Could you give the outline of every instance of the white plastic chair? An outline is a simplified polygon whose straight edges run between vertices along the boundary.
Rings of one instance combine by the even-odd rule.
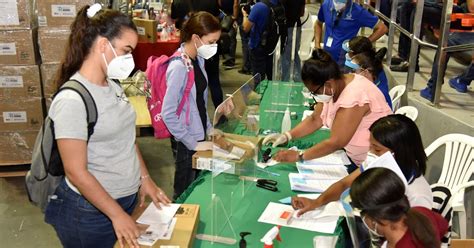
[[[428,157],[441,146],[445,144],[445,152],[442,170],[438,183],[442,183],[451,189],[453,197],[453,211],[458,213],[460,228],[460,235],[462,239],[466,239],[466,230],[467,226],[466,221],[466,213],[464,203],[464,193],[465,189],[474,185],[474,181],[468,181],[474,172],[474,137],[463,134],[447,134],[437,139],[425,149],[425,152]]]
[[[396,85],[398,86],[394,86],[389,92],[390,97],[392,100],[392,107],[394,112],[399,108],[401,96],[405,93],[406,87],[405,85]]]
[[[406,116],[411,119],[411,120],[416,121],[418,115],[418,111],[416,107],[410,106],[402,106],[404,107],[400,107],[397,111],[396,109],[395,114],[401,114]]]

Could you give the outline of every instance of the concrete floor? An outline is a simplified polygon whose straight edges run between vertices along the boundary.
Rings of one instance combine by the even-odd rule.
[[[425,145],[429,144],[442,133],[457,132],[473,134],[474,116],[474,101],[472,85],[468,94],[460,94],[451,89],[446,83],[443,87],[443,92],[440,109],[433,108],[428,102],[418,96],[419,90],[423,88],[429,76],[434,51],[427,49],[422,49],[421,62],[421,73],[417,74],[414,87],[415,91],[409,93],[408,97],[403,100],[405,104],[415,105],[420,111],[417,123],[421,130]],[[1,247],[60,247],[60,244],[52,227],[44,223],[42,214],[39,209],[31,205],[28,201],[24,187],[24,177],[15,178],[0,178],[0,237]],[[141,137],[137,140],[151,176],[155,181],[168,195],[172,195],[173,187],[174,166],[169,140],[157,140],[152,137]],[[221,80],[224,93],[231,93],[251,77],[237,73],[241,65],[239,63],[235,69],[227,70],[221,69]],[[406,73],[390,73],[391,84],[403,84],[406,80]],[[458,74],[464,67],[452,60],[449,65],[447,77]],[[237,63],[241,62],[240,42],[237,51]],[[450,122],[437,125],[440,119],[446,119]],[[316,13],[318,7],[310,6],[311,12]],[[209,112],[213,113],[214,107],[210,103]],[[430,181],[434,181],[437,175],[433,175]],[[384,45],[379,42],[378,46]]]

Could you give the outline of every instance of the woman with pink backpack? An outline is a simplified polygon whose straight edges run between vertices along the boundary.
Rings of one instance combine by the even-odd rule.
[[[170,139],[176,166],[174,185],[174,199],[180,196],[191,183],[195,180],[197,173],[192,168],[192,155],[198,150],[212,150],[212,142],[207,142],[206,137],[212,127],[207,113],[208,85],[208,78],[204,66],[204,61],[215,55],[217,51],[217,42],[219,39],[221,31],[219,20],[212,15],[206,12],[198,12],[193,14],[183,25],[181,32],[181,40],[183,42],[178,50],[181,54],[181,59],[174,59],[170,60],[166,74],[166,80],[167,88],[162,105],[161,116],[172,137]],[[194,76],[194,83],[189,94],[185,91],[189,75]],[[180,103],[183,97],[187,97],[186,103],[180,107]],[[192,69],[192,73],[188,72]],[[177,111],[181,108],[182,111]]]

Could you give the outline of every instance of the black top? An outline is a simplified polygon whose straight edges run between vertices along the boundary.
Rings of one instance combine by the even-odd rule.
[[[207,117],[205,101],[204,96],[204,91],[206,90],[207,86],[207,81],[200,67],[197,59],[193,60],[192,60],[195,78],[196,94],[196,102],[199,113],[203,127],[204,133],[206,137],[207,121]]]
[[[220,6],[222,11],[228,15],[233,15],[233,8],[234,0],[221,0],[221,6]]]
[[[301,24],[300,17],[304,10],[305,4],[305,0],[288,0],[286,1],[282,1],[283,5],[285,9],[285,13],[287,20],[287,27],[294,27],[294,26],[296,22],[298,27],[302,25]]]
[[[202,11],[206,11],[217,17],[220,14],[218,2],[217,0],[191,0],[192,2],[193,11],[195,12]]]
[[[175,25],[177,29],[182,29],[182,25],[187,18],[186,16],[191,12],[206,11],[217,17],[220,13],[218,4],[217,0],[173,0],[171,7],[171,18],[176,21]]]

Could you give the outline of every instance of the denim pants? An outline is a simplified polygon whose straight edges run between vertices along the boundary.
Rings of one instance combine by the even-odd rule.
[[[405,29],[410,32],[413,32],[413,26],[415,15],[416,5],[410,1],[400,4],[398,11],[398,16],[401,27]],[[435,3],[425,3],[423,10],[422,24],[428,24],[434,27],[439,27],[441,20],[442,10],[441,6]],[[411,43],[411,39],[402,33],[401,33],[399,38],[398,55],[407,62],[410,55]],[[420,47],[418,47],[416,64],[418,64],[418,60],[420,51]],[[422,33],[420,33],[420,37],[424,37]]]
[[[229,61],[233,63],[235,63],[235,58],[237,41],[236,39],[237,31],[237,30],[233,25],[231,29],[230,29],[228,34],[229,34],[230,39],[228,53],[227,53],[223,55],[224,59],[224,61]]]
[[[252,69],[252,73],[254,74],[259,73],[261,77],[261,80],[268,79],[268,80],[272,80],[273,65],[273,55],[269,55],[266,53],[264,48],[260,45],[259,44],[256,48],[252,49],[250,49],[250,56]]]
[[[175,160],[175,164],[174,191],[173,199],[177,199],[188,187],[198,176],[197,170],[192,169],[192,157],[195,152],[194,150],[189,150],[182,142],[174,140],[174,136],[170,138],[173,155]]]
[[[82,196],[74,191],[66,184],[64,179],[55,191],[55,198],[50,200],[45,211],[45,221],[53,226],[61,242],[63,247],[86,248],[96,247],[100,248],[113,247],[117,240],[111,220]],[[137,193],[116,200],[123,209],[130,215],[133,211],[137,202]]]
[[[449,34],[447,44],[449,46],[467,44],[474,43],[474,33],[466,32],[453,32]],[[471,61],[471,63],[469,66],[459,77],[460,80],[468,85],[474,78],[474,67]],[[438,72],[438,68],[436,64],[433,64],[431,73],[431,77],[428,81],[428,88],[430,88],[432,94],[434,94],[434,90],[436,87],[437,76]],[[450,56],[450,53],[447,53],[446,58],[445,64],[440,67],[446,69]],[[439,54],[436,52],[434,62],[438,59]]]
[[[301,82],[301,61],[299,56],[299,52],[301,39],[301,27],[296,27],[296,34],[293,40],[293,31],[295,30],[295,27],[289,27],[288,30],[287,44],[286,45],[282,57],[281,69],[282,81],[286,81],[286,82],[290,81],[290,69],[293,65],[293,82]],[[295,49],[296,50],[292,51],[292,47],[293,41],[295,42]],[[293,51],[294,55],[294,62],[293,64],[291,56]]]
[[[251,69],[250,53],[249,48],[249,33],[244,32],[242,24],[239,24],[239,31],[241,39],[242,47],[242,52],[243,58],[242,69],[247,70],[245,71],[250,71]]]

